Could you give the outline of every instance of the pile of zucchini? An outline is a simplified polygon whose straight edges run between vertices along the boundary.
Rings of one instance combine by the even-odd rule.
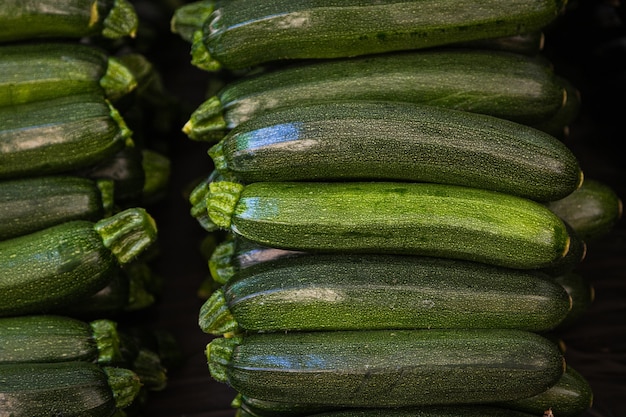
[[[117,323],[127,314],[150,306],[159,294],[160,278],[152,273],[150,262],[156,254],[157,224],[144,206],[156,201],[168,183],[168,158],[136,141],[123,115],[142,88],[143,78],[137,54],[116,54],[114,45],[137,32],[138,18],[133,6],[125,0],[10,1],[2,3],[0,16],[0,416],[46,417],[51,415],[105,417],[130,415],[133,409],[139,409],[148,391],[161,390],[166,384],[165,364],[154,334],[140,337],[137,330]]]
[[[542,31],[566,10],[565,2],[551,0],[506,2],[377,1],[203,0],[180,7],[171,20],[172,31],[191,43],[191,63],[210,73],[216,86],[182,128],[190,139],[211,144],[208,153],[215,169],[190,192],[191,214],[218,244],[206,255],[213,284],[199,315],[200,329],[214,337],[205,349],[211,376],[238,391],[233,404],[239,416],[420,416],[581,416],[591,405],[593,395],[587,380],[567,363],[557,330],[575,324],[593,300],[593,288],[576,269],[585,256],[587,242],[608,233],[621,215],[621,201],[609,186],[585,177],[576,157],[564,141],[581,105],[577,88],[555,73],[541,53]]]

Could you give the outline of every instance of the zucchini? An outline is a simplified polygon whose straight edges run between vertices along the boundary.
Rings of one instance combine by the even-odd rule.
[[[95,221],[112,214],[113,205],[112,184],[109,180],[94,181],[83,178],[63,175],[23,178],[0,181],[0,240],[27,234],[71,220],[84,220]]]
[[[131,208],[123,211],[95,223],[81,220],[67,222],[29,234],[6,240],[0,242],[0,292],[4,295],[0,299],[0,316],[40,313],[73,303],[96,292],[106,286],[121,265],[125,265],[134,260],[146,250],[156,239],[156,227],[153,218],[141,208]]]
[[[566,139],[569,135],[569,129],[571,124],[579,117],[581,109],[581,98],[579,90],[568,80],[561,77],[558,79],[563,85],[565,93],[563,103],[560,109],[547,120],[534,124],[533,127],[550,134],[560,139]]]
[[[547,207],[558,215],[565,221],[586,241],[597,239],[609,233],[621,218],[623,209],[623,205],[621,199],[609,185],[601,181],[592,179],[585,179],[581,186],[575,191],[561,199],[547,203]]]
[[[554,137],[529,127],[490,116],[437,107],[398,102],[354,102],[350,101],[292,106],[265,113],[240,125],[209,150],[216,169],[226,177],[233,177],[243,183],[270,181],[322,181],[375,180],[428,182],[480,188],[516,195],[538,201],[552,201],[568,195],[581,185],[583,175],[576,157],[570,149]]]
[[[90,36],[95,36],[116,39],[128,36],[134,37],[138,26],[138,17],[133,5],[127,0],[4,0],[0,13],[0,42],[47,38],[80,38]]]
[[[117,324],[111,320],[100,319],[89,322],[58,315],[23,315],[25,316],[5,317],[0,319],[0,364],[13,363],[84,361],[102,364],[113,364],[121,361],[120,340],[117,330]]]
[[[593,303],[595,296],[595,292],[593,284],[584,276],[578,272],[572,271],[555,277],[554,280],[564,288],[570,296],[572,303],[572,307],[570,311],[563,321],[559,324],[558,328],[562,329],[573,325],[586,313]]]
[[[211,182],[205,195],[197,191],[192,194],[192,205],[197,204],[205,209],[216,228],[227,229],[238,235],[265,246],[297,250],[355,252],[377,252],[420,255],[461,259],[520,269],[542,268],[558,262],[567,253],[570,239],[565,224],[553,213],[542,204],[515,196],[479,189],[440,184],[383,182],[328,183],[298,182],[259,182],[246,185],[227,181]]]
[[[217,381],[226,383],[243,395],[270,401],[292,401],[297,398],[301,403],[359,407],[396,407],[420,405],[475,403],[514,400],[539,394],[556,383],[564,371],[564,358],[554,344],[536,333],[509,329],[456,329],[432,330],[376,330],[268,333],[214,339],[207,345],[207,356],[211,375]]]
[[[132,145],[131,132],[126,126],[120,114],[101,95],[92,94],[63,97],[56,99],[5,107],[0,107],[0,179],[68,172],[87,167],[112,156],[126,146]]]
[[[241,69],[273,61],[318,58],[336,58],[403,50],[420,49],[474,40],[511,36],[538,31],[556,19],[563,9],[566,2],[561,0],[520,0],[504,4],[496,0],[483,0],[468,2],[443,2],[434,0],[408,1],[383,0],[375,3],[356,0],[338,2],[318,0],[297,4],[289,0],[276,0],[259,5],[255,0],[235,0],[216,3],[215,9],[203,23],[201,36],[195,34],[192,46],[192,63],[201,68],[210,71],[222,68]]]
[[[125,67],[121,61],[98,48],[81,44],[53,42],[38,42],[33,44],[7,45],[0,46],[0,106],[8,106],[77,94],[94,93],[103,94],[113,100],[129,93],[137,87],[137,81],[129,69]]]
[[[567,252],[564,257],[563,257],[549,266],[542,268],[542,271],[551,276],[555,277],[570,273],[575,270],[586,257],[587,251],[587,245],[585,241],[581,239],[578,234],[568,223],[564,222],[570,240]]]
[[[124,368],[102,367],[88,362],[75,361],[71,362],[16,364],[0,364],[0,398],[2,398],[2,407],[0,415],[14,417],[53,416],[74,417],[110,417],[118,409],[123,409],[131,403],[139,391],[140,383],[136,374]]]
[[[548,66],[540,59],[513,53],[471,49],[439,49],[425,51],[384,54],[292,65],[242,78],[227,84],[222,90],[199,106],[191,115],[183,130],[191,139],[202,140],[231,129],[257,115],[280,108],[298,106],[304,103],[333,102],[341,100],[356,101],[401,101],[485,114],[525,124],[540,123],[552,117],[563,105],[565,92],[561,82]]]
[[[570,311],[571,300],[564,288],[549,277],[540,273],[496,267],[479,263],[439,258],[369,254],[364,256],[345,254],[318,254],[309,256],[289,257],[256,265],[242,271],[213,293],[200,309],[199,324],[202,331],[215,335],[246,332],[387,329],[484,328],[508,328],[535,331],[546,331],[557,327]]]

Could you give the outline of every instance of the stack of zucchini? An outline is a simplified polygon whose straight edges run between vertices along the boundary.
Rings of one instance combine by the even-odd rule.
[[[156,222],[143,206],[163,190],[169,173],[161,168],[168,158],[136,143],[123,117],[123,109],[141,87],[133,57],[118,56],[108,47],[136,33],[138,19],[132,4],[124,0],[9,1],[4,1],[0,10],[0,399],[0,415],[34,417],[55,415],[109,417],[137,407],[146,390],[163,390],[166,372],[158,351],[145,339],[135,337],[131,329],[119,330],[117,320],[130,311],[145,308],[154,302],[160,284],[149,265],[157,237]]]
[[[216,285],[198,315],[201,329],[214,336],[206,350],[211,376],[239,391],[234,403],[240,416],[538,416],[579,416],[591,406],[592,394],[588,382],[567,364],[555,330],[574,323],[593,300],[592,286],[575,271],[585,255],[586,241],[608,232],[621,214],[621,202],[609,187],[583,177],[577,158],[563,140],[581,105],[576,89],[553,71],[541,54],[541,32],[566,9],[560,1],[362,1],[217,0],[191,2],[174,13],[171,29],[192,44],[192,63],[212,73],[223,86],[196,109],[183,129],[192,140],[213,142],[209,152],[215,169],[190,192],[191,213],[203,228],[224,238],[209,258],[209,268]]]

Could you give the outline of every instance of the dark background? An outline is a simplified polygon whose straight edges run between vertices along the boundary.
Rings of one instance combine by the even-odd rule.
[[[154,263],[155,271],[164,278],[164,291],[157,305],[128,319],[137,323],[167,330],[176,337],[185,360],[181,365],[170,369],[168,386],[164,391],[150,394],[145,415],[156,417],[214,417],[235,415],[229,404],[235,393],[224,385],[211,380],[203,351],[210,338],[199,330],[196,316],[203,301],[197,294],[200,285],[208,275],[208,268],[199,248],[206,234],[189,214],[186,192],[195,181],[209,173],[212,168],[205,144],[189,140],[180,130],[190,114],[203,100],[219,78],[190,66],[189,43],[170,33],[169,20],[174,9],[185,2],[171,0],[133,1],[143,23],[137,36],[130,46],[147,57],[161,74],[165,88],[176,105],[166,118],[156,114],[143,125],[134,127],[152,140],[156,148],[166,152],[172,163],[172,176],[167,198],[149,208],[160,229],[160,255]],[[580,116],[571,127],[569,137],[564,140],[578,157],[586,176],[608,183],[624,200],[626,196],[626,175],[623,152],[626,111],[624,100],[626,89],[626,37],[624,7],[617,2],[597,0],[570,1],[567,12],[545,32],[546,42],[543,54],[553,63],[555,71],[569,80],[580,90],[583,103]],[[610,235],[588,244],[588,254],[578,271],[594,283],[597,300],[582,321],[561,335],[567,346],[566,360],[590,381],[595,395],[594,406],[584,417],[621,417],[626,415],[626,300],[626,226],[622,220]]]

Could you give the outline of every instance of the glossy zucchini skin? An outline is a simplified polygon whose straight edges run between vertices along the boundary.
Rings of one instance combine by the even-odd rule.
[[[114,39],[126,36],[134,36],[138,24],[137,17],[133,5],[124,0],[5,0],[0,11],[0,42],[47,38],[80,38],[88,36],[101,36]]]
[[[538,201],[552,201],[568,195],[581,185],[583,176],[576,157],[568,147],[554,137],[529,127],[490,116],[438,107],[398,102],[354,102],[350,101],[293,106],[262,114],[240,125],[209,150],[216,169],[226,176],[231,175],[243,183],[270,181],[404,181],[441,183],[486,189],[519,196]]]
[[[110,213],[113,204],[107,192],[99,187],[98,182],[84,178],[61,175],[24,178],[0,181],[0,240],[27,234],[68,221],[79,220],[97,221]]]
[[[265,246],[295,250],[409,254],[467,260],[520,269],[534,269],[548,266],[562,259],[567,252],[570,240],[565,224],[542,204],[518,197],[479,189],[440,184],[381,182],[338,182],[334,183],[290,182],[259,182],[246,185],[225,181],[211,182],[205,200],[196,195],[201,205],[206,203],[208,214],[216,227],[227,229],[238,235]]]
[[[394,330],[266,333],[213,339],[206,348],[211,375],[218,381],[227,383],[243,395],[270,401],[292,401],[296,398],[307,404],[360,407],[395,407],[442,404],[479,403],[519,399],[538,394],[556,383],[564,371],[564,360],[557,347],[551,342],[535,333],[516,330],[493,329],[449,330]]]
[[[539,59],[514,53],[472,49],[439,49],[414,52],[393,53],[291,65],[233,81],[204,103],[193,113],[185,129],[189,137],[200,140],[233,128],[255,116],[278,108],[298,106],[304,102],[365,101],[400,101],[434,106],[490,115],[526,124],[543,122],[558,112],[564,102],[564,88],[552,70]]]
[[[200,326],[203,331],[217,335],[226,333],[283,331],[464,328],[508,328],[535,331],[546,331],[554,328],[567,316],[572,302],[564,288],[549,277],[539,273],[495,267],[484,264],[437,258],[369,254],[364,256],[357,255],[317,254],[309,256],[285,258],[248,268],[237,274],[207,300],[200,310]]]
[[[110,157],[128,145],[132,144],[131,133],[117,111],[101,95],[90,94],[64,97],[56,99],[0,108],[0,179],[62,173],[86,167]]]
[[[587,178],[577,190],[559,200],[548,202],[547,206],[571,226],[583,240],[592,241],[608,234],[622,217],[623,207],[621,199],[611,187],[601,181]]]
[[[214,70],[219,68],[240,69],[278,60],[316,58],[335,58],[402,50],[419,49],[472,40],[510,36],[539,30],[557,18],[565,2],[552,0],[503,2],[485,0],[468,2],[412,1],[379,1],[374,4],[360,0],[340,1],[317,0],[299,4],[286,0],[279,0],[262,4],[249,0],[217,2],[214,12],[203,22],[203,37],[196,36],[195,55],[193,61],[203,69]]]

